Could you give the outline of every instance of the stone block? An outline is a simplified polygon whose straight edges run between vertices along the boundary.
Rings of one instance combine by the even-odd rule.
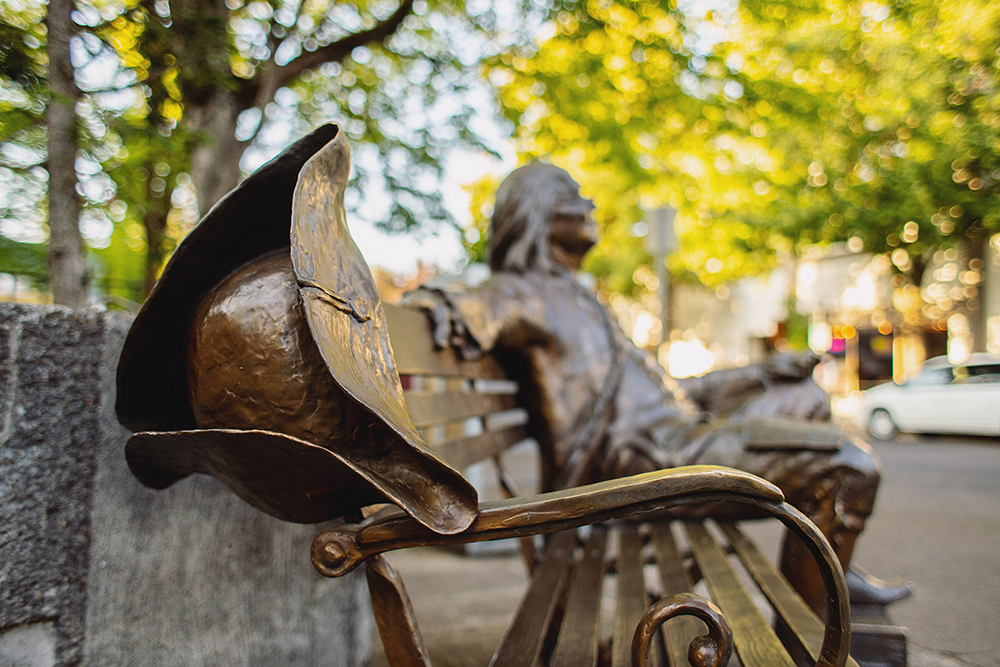
[[[193,476],[160,493],[145,488],[128,473],[122,450],[129,433],[118,425],[114,415],[114,374],[129,320],[120,314],[0,303],[0,665],[248,665],[363,665],[369,656],[372,621],[363,574],[330,581],[319,576],[309,563],[309,544],[323,526],[300,526],[281,522],[250,508],[210,477]]]

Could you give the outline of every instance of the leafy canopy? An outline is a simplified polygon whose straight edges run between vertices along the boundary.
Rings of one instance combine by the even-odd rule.
[[[490,61],[490,74],[509,118],[517,123],[519,147],[528,156],[548,158],[570,169],[598,201],[608,237],[590,263],[618,290],[629,286],[627,258],[641,253],[627,230],[643,217],[640,209],[669,204],[681,210],[677,223],[682,247],[673,260],[674,274],[695,276],[709,286],[771,268],[776,252],[798,253],[811,244],[843,242],[889,256],[898,271],[920,285],[920,272],[935,253],[964,242],[981,245],[1000,225],[997,188],[1000,110],[998,57],[1000,6],[984,0],[918,0],[890,3],[837,0],[748,1],[695,16],[694,5],[603,0],[568,4],[555,16],[531,53],[507,53]]]

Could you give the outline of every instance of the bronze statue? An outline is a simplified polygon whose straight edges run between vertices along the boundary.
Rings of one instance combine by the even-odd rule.
[[[689,390],[711,407],[713,397],[729,397],[715,406],[730,419],[713,422],[680,395],[653,359],[630,343],[596,295],[573,277],[584,255],[598,239],[592,203],[579,195],[579,186],[565,170],[536,162],[514,171],[498,188],[488,248],[492,277],[471,289],[423,288],[409,294],[405,304],[429,312],[438,346],[454,345],[466,358],[493,353],[520,384],[542,452],[543,491],[664,468],[694,464],[717,464],[745,470],[778,484],[788,500],[811,518],[831,542],[846,573],[856,539],[872,509],[879,480],[879,467],[867,445],[853,441],[831,424],[804,419],[829,417],[826,396],[809,378],[814,360],[778,357],[766,365],[689,382]],[[796,540],[786,540],[781,565],[786,575],[815,610],[823,606],[824,592],[817,570]],[[885,603],[909,593],[906,587],[885,586],[854,574],[849,577],[855,601]],[[746,391],[758,390],[755,398],[740,407],[738,398]],[[701,511],[728,512],[734,508],[713,507]]]
[[[284,520],[307,523],[357,515],[361,507],[391,500],[436,533],[464,531],[477,515],[477,495],[471,484],[427,449],[407,410],[389,344],[384,317],[371,274],[346,228],[343,201],[351,161],[345,137],[336,125],[326,125],[293,145],[224,198],[180,245],[131,328],[119,363],[117,412],[121,423],[137,431],[125,447],[129,466],[143,484],[161,489],[196,471],[215,475],[249,503]]]

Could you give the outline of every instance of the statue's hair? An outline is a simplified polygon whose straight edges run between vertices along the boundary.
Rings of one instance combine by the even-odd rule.
[[[558,267],[551,261],[549,249],[550,218],[558,203],[580,200],[578,183],[563,169],[545,163],[535,162],[514,170],[501,184],[497,191],[488,244],[488,260],[492,270],[522,273],[530,271],[552,272]]]

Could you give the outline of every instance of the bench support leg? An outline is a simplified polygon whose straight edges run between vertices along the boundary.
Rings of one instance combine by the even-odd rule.
[[[379,554],[366,561],[366,573],[375,617],[388,661],[390,667],[431,667],[431,663],[415,618],[412,605],[398,572],[389,560],[383,555]]]

